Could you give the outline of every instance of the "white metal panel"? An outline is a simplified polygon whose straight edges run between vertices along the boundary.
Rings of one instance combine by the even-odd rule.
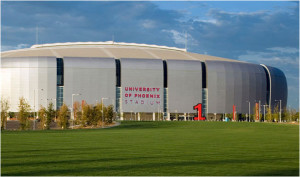
[[[129,59],[121,58],[121,70],[122,102],[122,112],[129,112],[133,111],[140,112],[154,112],[163,111],[163,64],[162,60],[156,59]],[[159,98],[150,98],[150,95],[154,96],[159,96]],[[129,88],[134,88],[134,90],[129,90]],[[148,93],[149,98],[146,97]]]
[[[109,98],[104,100],[104,105],[115,104],[116,84],[116,69],[115,60],[111,58],[89,58],[65,57],[64,60],[64,101],[70,108],[72,104],[72,94],[82,94],[78,96],[74,96],[74,102],[77,101],[82,102],[80,101],[84,100],[89,104],[94,104],[97,102],[101,102],[101,98]]]
[[[56,89],[52,89],[56,87],[56,58],[50,57],[20,57],[18,58],[2,58],[1,62],[2,66],[2,72],[9,79],[4,79],[2,83],[2,87],[1,94],[2,95],[10,100],[10,111],[17,112],[20,98],[24,97],[31,107],[32,112],[35,104],[37,111],[40,104],[46,107],[48,102],[40,102],[41,99],[47,100],[49,98],[55,98],[56,93]],[[41,91],[42,87],[44,90],[44,95],[42,95]],[[48,79],[49,77],[54,79]]]
[[[193,113],[197,111],[192,108],[199,103],[202,103],[202,72],[201,61],[173,60],[167,60],[168,82],[168,98],[169,112],[176,113],[174,112],[183,113]]]

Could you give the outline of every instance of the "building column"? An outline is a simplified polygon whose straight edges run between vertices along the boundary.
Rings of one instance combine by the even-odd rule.
[[[153,112],[153,121],[155,121],[155,112]]]
[[[138,111],[138,121],[140,121],[140,113]]]
[[[184,121],[187,121],[186,113],[184,113]]]

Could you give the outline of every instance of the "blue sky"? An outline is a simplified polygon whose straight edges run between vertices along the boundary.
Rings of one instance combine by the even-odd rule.
[[[279,68],[286,74],[288,85],[288,105],[299,110],[299,3],[295,1],[276,1],[272,2],[262,1],[234,1],[208,2],[204,1],[164,2],[87,2],[69,1],[67,2],[1,2],[1,43],[2,51],[29,47],[35,43],[36,26],[39,25],[39,43],[44,43],[90,41],[109,41],[114,36],[115,41],[153,44],[184,48],[185,44],[185,30],[188,35],[188,51],[256,63],[261,63]]]

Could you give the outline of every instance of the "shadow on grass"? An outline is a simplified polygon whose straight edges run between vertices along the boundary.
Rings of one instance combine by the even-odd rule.
[[[111,129],[146,129],[159,128],[174,127],[175,125],[169,122],[147,121],[123,121],[120,126],[118,126],[110,128]]]
[[[19,164],[18,163],[7,165],[2,165],[2,175],[7,176],[24,176],[47,175],[126,175],[174,175],[178,176],[185,175],[231,175],[232,170],[226,171],[229,166],[236,164],[248,164],[250,163],[259,165],[262,161],[266,163],[274,163],[274,161],[288,160],[285,158],[263,159],[258,159],[244,160],[240,159],[220,160],[185,161],[173,162],[176,157],[168,156],[161,156],[159,157],[155,156],[147,157],[119,158],[104,158],[80,160],[66,160],[62,161],[40,162],[33,163],[31,162]],[[294,168],[290,169],[285,169],[262,172],[257,172],[254,174],[249,174],[249,170],[241,170],[240,176],[247,175],[270,176],[278,175],[291,176],[297,176],[299,173],[298,169]],[[5,167],[10,166],[34,166],[36,165],[45,166],[42,168],[29,170],[25,167],[26,171],[21,171],[5,172]],[[104,165],[107,163],[119,161],[127,161],[144,160],[143,163],[135,163],[122,165],[106,166]],[[147,159],[153,159],[162,158],[165,160],[169,160],[171,162],[155,162],[145,163]],[[204,168],[213,168],[223,172],[224,174],[211,170],[211,173],[206,170],[204,173],[200,170]],[[81,164],[84,163],[90,163],[95,167],[87,167]],[[185,167],[192,167],[195,171],[186,171]],[[56,167],[66,167],[63,169],[53,169]],[[44,167],[50,165],[49,167]]]
[[[247,174],[244,176],[299,176],[299,167],[298,169],[296,168],[292,168],[290,169],[283,169],[273,170],[267,171],[251,174]]]
[[[56,148],[38,149],[22,150],[7,150],[3,151],[2,149],[2,153],[16,153],[20,152],[24,153],[29,152],[27,153],[34,152],[41,152],[46,151],[44,152],[55,151],[72,151],[77,150],[75,151],[82,150],[92,150],[105,149],[109,149],[107,148],[103,148],[97,147],[93,148],[89,147],[90,148],[84,147],[79,147],[73,148],[72,146],[72,149],[68,148]]]

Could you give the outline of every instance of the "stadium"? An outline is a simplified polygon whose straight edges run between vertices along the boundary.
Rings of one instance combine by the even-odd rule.
[[[162,117],[169,121],[176,114],[182,115],[185,119],[189,119],[198,112],[193,107],[201,103],[203,117],[210,118],[233,112],[233,105],[237,114],[253,114],[254,107],[259,103],[259,109],[268,106],[272,109],[280,103],[282,109],[287,105],[287,83],[284,73],[277,68],[260,64],[254,64],[241,61],[187,52],[186,50],[172,47],[129,43],[120,43],[109,41],[107,42],[93,42],[61,43],[34,45],[30,48],[3,52],[1,54],[1,96],[8,99],[10,103],[10,111],[17,112],[20,97],[24,97],[36,112],[40,105],[46,106],[52,101],[57,109],[64,103],[72,108],[72,102],[85,100],[88,104],[94,104],[102,101],[105,105],[112,104],[122,120],[128,120],[135,116],[137,120],[160,120]]]

